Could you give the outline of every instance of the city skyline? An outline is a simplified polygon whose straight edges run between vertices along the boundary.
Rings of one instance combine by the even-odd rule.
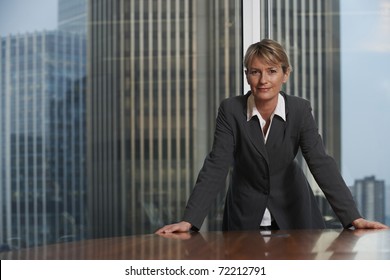
[[[327,88],[324,88],[324,92],[329,93],[324,96],[324,101],[325,106],[323,107],[319,106],[319,108],[315,102],[318,102],[316,96],[322,96],[322,90],[313,90],[317,87],[310,87],[310,96],[307,92],[310,83],[306,84],[305,80],[309,81],[313,81],[315,85],[319,86],[322,85],[321,80],[323,78],[320,78],[318,83],[314,81],[313,77],[306,76],[301,74],[299,67],[303,64],[304,68],[306,64],[305,58],[303,58],[303,62],[295,59],[298,58],[295,56],[294,51],[296,47],[300,48],[300,45],[296,46],[296,43],[290,46],[286,46],[293,51],[293,60],[298,67],[295,68],[294,74],[296,74],[300,77],[306,77],[302,80],[303,82],[297,89],[295,85],[293,91],[291,91],[291,84],[294,85],[297,80],[292,80],[287,87],[287,92],[291,94],[298,94],[298,95],[302,94],[303,97],[308,98],[312,98],[314,107],[313,106],[315,116],[318,117],[319,127],[320,125],[320,130],[324,135],[324,140],[326,144],[328,139],[329,140],[328,136],[333,137],[336,142],[334,147],[332,144],[332,140],[330,140],[329,151],[331,154],[335,151],[335,158],[337,162],[339,162],[340,156],[339,144],[342,145],[341,149],[342,155],[341,166],[343,175],[346,181],[349,186],[353,186],[354,182],[363,178],[373,176],[380,180],[384,180],[388,186],[388,181],[377,174],[384,174],[384,176],[388,175],[386,171],[387,171],[386,167],[387,165],[386,161],[382,161],[386,158],[380,156],[387,152],[385,144],[387,138],[386,133],[388,132],[386,124],[387,117],[386,112],[388,107],[385,102],[388,94],[388,85],[386,81],[386,77],[384,76],[385,72],[385,65],[380,64],[387,60],[382,58],[387,57],[386,54],[388,55],[388,49],[387,42],[382,40],[382,37],[372,32],[372,35],[365,40],[360,40],[356,39],[356,43],[352,45],[348,45],[349,41],[350,42],[354,40],[350,39],[351,33],[347,32],[345,36],[343,36],[343,31],[345,35],[345,33],[348,29],[350,24],[352,24],[355,17],[360,14],[360,10],[352,10],[345,13],[341,18],[341,39],[340,37],[341,43],[341,60],[342,58],[341,69],[338,64],[338,58],[333,62],[335,63],[330,63],[330,57],[332,56],[332,52],[328,50],[338,47],[335,52],[336,57],[339,53],[338,46],[339,35],[329,38],[332,42],[332,38],[336,38],[336,44],[332,46],[331,44],[327,44],[327,48],[325,50],[325,54],[327,53],[331,56],[324,55],[328,58],[325,59],[326,63],[324,63],[324,68],[315,69],[315,72],[321,69],[320,74],[323,69],[334,69],[327,73],[333,76],[334,74],[336,78],[334,83],[329,85],[336,85],[332,91],[332,87],[328,86]],[[145,179],[141,179],[140,184],[140,188],[136,187],[135,189],[141,189],[141,196],[142,196],[141,203],[142,205],[139,207],[135,206],[134,201],[140,201],[133,197],[135,193],[131,190],[131,196],[124,200],[124,195],[122,201],[125,205],[131,200],[130,204],[133,205],[131,212],[133,216],[135,215],[139,218],[139,214],[135,214],[134,207],[140,208],[145,208],[146,212],[140,216],[142,221],[143,222],[131,222],[132,225],[139,224],[145,224],[144,220],[148,220],[143,218],[147,216],[154,215],[151,209],[156,208],[156,204],[153,208],[152,204],[156,202],[150,202],[151,196],[149,195],[144,197],[146,199],[144,202],[143,194],[148,188],[145,186],[149,186],[150,195],[155,192],[151,192],[153,184],[152,185],[153,179],[154,174],[158,174],[158,178],[162,177],[164,174],[168,174],[164,168],[169,168],[172,166],[169,162],[164,164],[160,163],[158,165],[152,164],[145,165],[144,158],[142,155],[140,165],[143,166],[140,171],[131,169],[131,174],[129,178],[133,178],[138,177],[138,174],[142,176],[146,171],[150,172],[151,179],[152,179],[150,183],[146,183]],[[225,94],[239,94],[240,91],[238,87],[238,93],[237,88],[232,93],[232,90],[221,90],[221,85],[226,85],[221,79],[221,83],[216,82],[219,86],[214,91],[218,97],[213,98],[213,102],[207,106],[200,106],[206,111],[201,114],[207,114],[209,118],[213,116],[213,113],[216,108],[219,99],[222,98],[224,93],[226,98],[228,96]],[[386,24],[388,20],[388,16],[386,12],[382,13],[376,9],[371,10],[373,11],[368,11],[368,19],[364,22],[364,26],[362,28],[367,26],[367,25],[380,27]],[[112,49],[109,46],[109,50],[107,54],[100,57],[115,58],[113,59],[104,59],[101,61],[103,64],[100,63],[94,64],[96,62],[95,60],[91,62],[90,75],[88,80],[92,80],[91,84],[94,85],[93,78],[93,72],[97,78],[102,75],[97,72],[102,71],[98,69],[103,69],[103,74],[106,68],[99,68],[99,65],[106,65],[106,61],[116,61],[115,57],[117,56],[116,52],[110,53]],[[10,32],[6,33],[11,35],[11,38],[18,37],[26,36],[26,34],[33,34],[36,36],[41,33],[47,31],[42,31],[38,28],[43,28],[35,26],[35,30],[33,26],[30,25],[31,31],[22,32],[18,31],[14,33]],[[191,183],[195,178],[190,179],[190,174],[193,174],[189,171],[194,169],[189,167],[191,166],[186,166],[186,172],[177,172],[174,174],[187,174],[185,177],[185,189],[185,193],[187,193],[193,183]],[[111,120],[111,117],[108,115],[103,117],[102,112],[96,111],[96,114],[90,116],[95,116],[90,119],[95,120],[99,118],[103,118],[101,122],[100,121],[96,123],[96,127],[100,129],[101,125],[105,123],[108,124],[107,120]],[[148,151],[158,150],[163,146],[154,146],[155,142],[151,141],[148,137],[149,144],[145,146],[145,145],[141,144],[139,148],[141,149],[141,155]],[[212,58],[218,60],[215,62],[219,64],[224,61],[222,53],[224,52],[223,47],[220,51],[212,52],[210,54],[210,59]],[[131,50],[130,45],[134,48],[134,46],[139,46],[136,44],[130,44],[134,40],[125,40],[126,44],[124,45],[126,49],[118,49],[119,52],[125,50],[124,54],[120,55],[120,57],[127,57],[126,52],[128,55]],[[338,114],[340,113],[339,107],[341,102],[337,99],[340,98],[340,85],[338,82],[339,77],[338,75],[338,71],[342,71],[341,73],[342,87],[341,96],[343,107],[342,105],[341,112],[342,116],[342,120],[340,123]],[[184,100],[188,97],[183,96],[183,92],[185,94],[194,92],[196,91],[190,90],[185,92],[176,90],[171,93],[176,92],[175,97],[178,100]],[[99,193],[100,197],[102,193],[106,193],[104,188],[99,190],[95,187],[101,182],[100,177],[95,183],[89,184],[95,186],[89,190],[94,190],[95,193]],[[326,119],[325,122],[332,122],[333,118],[334,127],[331,125],[327,127],[322,126],[323,123],[321,119],[323,115],[321,112],[323,108],[326,108],[324,112],[326,112],[325,115]],[[117,37],[113,36],[113,38],[106,40],[102,40],[105,42],[115,42],[112,46],[123,46],[123,43],[118,42],[118,38],[122,38],[121,36]],[[102,32],[101,25],[95,27],[94,22],[99,22],[99,19],[94,21],[92,17],[92,29],[92,34],[94,34],[93,32]],[[376,2],[385,11],[389,10],[387,3],[389,2],[381,1]],[[91,36],[91,47],[96,46],[96,50],[102,41],[93,40],[93,36]],[[134,80],[136,84],[144,79],[143,78],[146,72],[141,71],[142,74],[138,74],[137,78]],[[178,179],[177,175],[175,180],[178,180],[177,183],[176,191],[184,187],[182,183],[181,184],[182,179]],[[145,135],[152,136],[155,134],[151,132],[144,134],[146,132],[141,132],[140,140],[145,141]],[[42,30],[57,30],[56,24],[50,25],[49,24]],[[150,24],[146,24],[140,29],[144,32],[147,30],[154,30]],[[106,94],[107,97],[112,98],[113,94],[113,90],[115,90],[115,86],[116,82],[115,82],[110,85],[112,85],[110,93]],[[136,138],[128,138],[131,139],[135,139],[134,145],[132,147],[131,154],[135,154],[132,157],[137,154],[134,149],[138,143]],[[177,210],[181,210],[181,204],[178,199],[173,208]],[[107,167],[106,162],[102,161],[102,165],[98,164],[103,169],[97,173],[101,174],[105,173],[104,172],[104,166]],[[90,213],[95,213],[97,217],[97,222],[98,220],[100,224],[100,216],[99,212],[91,209]],[[157,38],[157,36],[153,36],[151,37],[146,35],[146,36],[140,38],[141,41],[145,40],[145,38],[149,38],[151,40],[158,40],[153,38]],[[128,92],[136,92],[140,93],[146,88],[142,87],[141,86],[141,90],[137,89],[132,89]],[[153,96],[147,89],[144,94],[139,95],[142,96],[146,96],[150,98]],[[148,49],[144,47],[150,47],[155,45],[150,43],[145,45],[143,44],[139,45],[143,47],[144,51]],[[134,131],[134,126],[137,122],[130,126],[130,130],[136,133],[133,135],[139,135],[138,132],[135,132],[137,128],[136,127]],[[130,10],[127,6],[128,11],[127,16],[132,13],[139,14],[134,12],[134,5]],[[341,125],[343,129],[342,130],[342,138],[338,133],[338,126]],[[175,150],[175,154],[179,154],[183,151],[179,148],[180,144]],[[280,33],[277,33],[278,39],[283,41],[284,36]],[[204,49],[214,49],[215,46],[211,45],[204,46]],[[147,111],[140,114],[141,122],[141,129],[142,127],[142,120]],[[141,105],[141,112],[143,111],[142,107],[144,103],[141,101],[145,98],[142,97],[140,101],[139,105]],[[338,26],[337,17],[335,17],[336,21],[334,24],[336,26],[336,30],[338,33]],[[238,62],[233,69],[240,69],[240,63]],[[91,90],[96,94],[92,95],[95,96],[99,91],[99,86],[95,90]],[[127,113],[132,112],[138,114],[139,112],[133,108]],[[99,204],[96,209],[104,209],[99,201],[97,205]],[[388,30],[382,27],[381,32],[387,34]],[[188,78],[187,74],[181,77],[181,82],[185,82],[184,77]],[[112,147],[106,150],[109,151],[115,151],[117,147]],[[107,178],[111,176],[114,172],[107,171]],[[158,169],[154,170],[147,171],[147,169],[152,167],[154,168],[158,166]],[[371,143],[376,145],[374,146],[377,148],[372,151],[370,148],[372,146]],[[149,5],[140,4],[141,10],[144,7],[148,7]],[[178,6],[173,6],[176,12],[178,11],[178,7],[183,7],[180,5]],[[187,151],[189,146],[187,144],[192,142],[185,142],[186,151]],[[180,84],[175,83],[168,83],[178,87],[178,89]],[[102,50],[106,50],[107,43],[102,46]],[[165,140],[161,138],[158,143],[163,144]],[[118,70],[119,64],[112,64],[111,69],[114,65]],[[178,115],[178,110],[184,106],[179,106],[175,111]],[[379,19],[373,19],[374,14],[376,16],[380,15]],[[107,204],[108,208],[111,208],[112,201]],[[106,81],[115,81],[115,78],[110,78]],[[129,162],[133,162],[137,157],[131,158]],[[169,186],[172,186],[172,180],[168,180]],[[157,223],[161,222],[160,220],[152,217]],[[234,57],[231,57],[233,61],[237,62],[239,59],[234,59]],[[142,63],[141,66],[135,68],[137,69],[143,69]],[[89,162],[93,162],[93,164],[96,164],[96,160],[94,159]],[[167,29],[171,31],[171,25],[168,25]],[[107,27],[111,29],[109,21],[106,22],[108,23]],[[182,165],[177,163],[175,166],[177,168]],[[136,37],[138,38],[138,33],[133,31]],[[147,62],[149,67],[153,67],[151,63]],[[167,109],[171,110],[172,106],[168,105]],[[239,78],[235,80],[238,81],[238,85],[241,83]],[[151,129],[155,126],[148,123],[152,126],[146,129]],[[149,160],[152,161],[152,157],[148,154]],[[181,196],[181,198],[187,197],[189,194]],[[152,51],[150,50],[146,52],[151,55]],[[190,136],[191,131],[188,135],[185,132],[186,137]],[[186,71],[192,67],[185,67]],[[172,137],[168,137],[168,141],[171,141]],[[128,167],[123,166],[124,167],[120,170],[124,170]],[[175,80],[179,81],[179,76],[176,75],[177,79]],[[91,56],[95,57],[93,52],[91,52]],[[227,80],[232,81],[231,79],[222,79],[225,81]],[[332,20],[330,25],[333,27],[333,22]],[[223,26],[223,24],[217,24],[217,26]],[[143,57],[141,54],[141,62],[143,61]],[[184,87],[187,91],[190,87]],[[171,104],[168,98],[167,104]],[[378,128],[375,127],[374,124],[378,124]],[[197,156],[191,156],[192,160]],[[189,162],[183,158],[183,162]],[[104,228],[112,228],[110,225]],[[94,104],[95,107],[97,105],[93,102],[89,104]],[[109,124],[108,126],[108,130],[111,131]],[[111,7],[116,10],[115,5]],[[146,19],[150,19],[150,16],[144,18]],[[170,144],[168,144],[168,154],[169,150]],[[134,181],[131,185],[135,187]],[[103,211],[102,215],[105,215],[106,212]],[[303,43],[303,46],[306,47],[306,43]],[[336,14],[332,14],[329,18],[330,18]],[[2,34],[2,29],[0,29],[0,34]],[[189,34],[189,31],[185,32],[185,34]],[[301,41],[310,40],[308,38]],[[372,44],[373,40],[377,44]],[[192,114],[188,112],[187,108],[186,112],[191,115]],[[199,125],[199,127],[203,127],[205,125]],[[195,137],[190,137],[187,139],[192,139]],[[338,139],[342,139],[340,144]],[[374,157],[379,152],[379,156]],[[89,180],[91,180],[91,176],[88,176]],[[128,185],[123,182],[123,186]],[[157,189],[162,190],[162,186]],[[129,105],[133,106],[132,103],[131,101]],[[208,126],[207,131],[211,130]],[[126,219],[123,215],[122,220]],[[345,0],[343,3],[347,3],[347,0]],[[128,22],[126,20],[119,22]],[[186,36],[195,36],[191,34]],[[190,55],[186,55],[186,57],[191,57]],[[239,75],[234,75],[235,77],[239,77]],[[148,83],[149,87],[151,84],[149,81]],[[178,106],[178,103],[172,102]],[[123,130],[123,126],[121,131],[126,131],[128,130]],[[96,133],[92,133],[91,135],[96,135]],[[100,153],[91,153],[94,155]],[[158,196],[159,191],[157,191],[156,194]],[[366,114],[363,116],[362,111]],[[168,123],[170,123],[169,118],[168,116]],[[186,152],[187,158],[189,153]],[[300,7],[300,8],[304,9],[304,6]],[[145,15],[141,16],[141,20]],[[291,23],[293,27],[295,23]],[[303,30],[302,26],[299,30]],[[312,36],[311,32],[308,36]],[[331,43],[327,39],[326,42]],[[367,92],[371,94],[367,96]],[[192,99],[195,97],[190,97],[188,98]],[[89,134],[93,131],[89,130]],[[199,135],[199,133],[195,133],[195,135]],[[336,146],[336,150],[332,149]],[[152,104],[151,101],[149,101],[149,104]],[[101,107],[98,104],[97,108]],[[366,109],[371,109],[370,112]],[[367,128],[367,131],[362,129]],[[175,134],[178,136],[176,132],[171,135]],[[159,155],[159,160],[162,159]],[[105,189],[110,189],[110,186]],[[126,188],[122,188],[121,192],[122,191]],[[287,6],[286,12],[288,9],[288,4]],[[236,8],[232,10],[237,11]],[[108,34],[106,33],[103,31],[103,34]],[[230,88],[228,85],[226,89]],[[301,91],[299,87],[303,88]],[[360,174],[357,176],[353,174]],[[111,200],[107,197],[109,202]],[[160,198],[159,203],[162,202]],[[195,74],[190,71],[189,73]],[[128,147],[127,146],[120,146],[122,147]],[[130,31],[136,29],[130,29]],[[193,29],[185,29],[187,30],[191,30]],[[163,38],[167,38],[164,35]],[[371,44],[367,44],[368,41]],[[349,51],[343,51],[347,49]],[[180,64],[176,64],[177,67]],[[227,68],[226,66],[221,68]],[[181,71],[177,71],[178,74]],[[116,78],[116,75],[112,76]],[[320,77],[322,75],[316,75]],[[347,76],[349,78],[343,78]],[[135,83],[129,83],[133,85]],[[151,116],[149,112],[149,118]],[[379,114],[376,117],[375,114]],[[131,142],[125,142],[128,144]],[[202,145],[205,147],[208,145]],[[193,150],[191,147],[189,150]],[[123,153],[124,155],[129,153]],[[121,181],[122,179],[125,177],[121,177]],[[149,211],[151,213],[145,213]],[[151,217],[147,218],[151,220]],[[9,37],[7,40],[10,41]],[[316,59],[312,62],[317,61]],[[152,1],[148,3],[153,3]],[[325,22],[324,26],[327,24]],[[326,28],[331,28],[330,26]],[[238,28],[234,30],[239,30]],[[297,36],[293,38],[298,38]],[[148,61],[150,59],[145,59]],[[161,71],[160,69],[156,71]],[[171,73],[173,71],[168,71]],[[206,92],[205,90],[201,92]],[[333,98],[333,93],[335,94]],[[187,125],[185,127],[189,128]],[[97,139],[97,144],[99,141]],[[113,155],[117,154],[115,152]],[[347,43],[344,41],[347,40]],[[164,59],[164,56],[161,57]],[[128,64],[125,65],[129,65],[132,63]],[[181,92],[182,94],[178,95]],[[322,26],[321,24],[318,26]],[[221,31],[223,32],[223,28]],[[216,33],[220,36],[220,34]],[[371,120],[375,119],[375,121]],[[173,122],[177,124],[177,122]],[[207,134],[205,137],[207,138]],[[91,148],[92,150],[95,148]],[[101,152],[100,147],[99,150]],[[114,197],[115,195],[113,191]],[[172,218],[168,218],[169,220]],[[98,81],[99,79],[95,80]],[[231,6],[234,7],[234,5]],[[304,23],[304,21],[301,22]],[[198,125],[195,126],[198,127]],[[95,195],[92,196],[95,197]],[[176,201],[176,199],[173,200]],[[162,207],[157,207],[158,208]]]
[[[387,124],[390,120],[390,83],[386,76],[386,70],[390,57],[390,29],[386,25],[389,21],[390,1],[386,0],[363,1],[347,0],[341,0],[341,54],[342,92],[341,123],[342,127],[341,134],[342,167],[340,166],[343,176],[349,186],[353,185],[355,180],[374,175],[379,179],[384,180],[387,187],[390,183],[390,151],[387,147],[387,143],[390,136],[390,129]],[[49,0],[39,0],[32,2],[21,0],[14,1],[0,1],[0,36],[12,34],[57,29],[57,1]],[[367,117],[361,117],[361,108],[370,110]],[[359,81],[367,80],[367,70],[371,75],[368,80],[373,82],[360,84]],[[368,91],[370,96],[375,93],[375,98],[366,98]],[[364,71],[357,71],[364,64]],[[360,30],[360,32],[351,32],[351,30]],[[363,14],[365,20],[361,20]],[[371,146],[366,143],[373,143]]]
[[[68,32],[62,28],[58,29],[14,34],[1,38],[0,77],[1,92],[0,99],[1,132],[0,139],[1,204],[2,214],[0,220],[1,227],[0,240],[7,240],[12,248],[44,244],[85,237],[86,206],[85,145],[85,90],[86,40],[84,32]],[[62,9],[61,13],[64,19],[73,15]]]

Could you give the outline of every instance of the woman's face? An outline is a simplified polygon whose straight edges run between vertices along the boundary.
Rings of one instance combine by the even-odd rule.
[[[283,84],[287,82],[289,74],[289,69],[285,74],[283,71],[281,65],[271,65],[264,63],[262,59],[258,57],[254,57],[251,61],[249,66],[246,71],[246,75],[247,81],[250,86],[252,94],[257,102],[272,101],[272,100],[276,101]]]

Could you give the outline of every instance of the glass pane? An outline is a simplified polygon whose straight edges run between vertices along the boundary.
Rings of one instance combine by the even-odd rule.
[[[1,194],[0,241],[4,250],[83,238],[88,234],[87,230],[86,171],[85,167],[86,155],[86,127],[85,123],[86,103],[86,1],[59,1],[79,11],[78,19],[83,25],[72,29],[57,23],[57,11],[61,14],[64,10],[58,9],[57,1],[18,1],[1,3],[1,45],[0,108],[1,130],[0,143],[1,173],[0,190]],[[68,18],[74,16],[69,13]]]
[[[189,194],[212,143],[217,109],[223,98],[243,94],[242,59],[242,0],[112,0],[93,1],[81,0],[14,0],[0,3],[0,25],[1,45],[0,66],[0,244],[2,250],[97,237],[150,233],[164,224],[180,220]],[[390,0],[272,1],[261,0],[259,13],[261,38],[270,36],[286,46],[294,71],[285,89],[287,93],[309,99],[312,103],[316,120],[328,151],[340,166],[364,216],[372,219],[389,222],[390,204],[385,205],[384,188],[389,189],[390,151],[385,144],[389,140],[390,102],[389,82],[385,70],[390,58],[389,37]],[[222,192],[211,210],[205,229],[220,230],[224,196]],[[317,187],[317,199],[330,228],[340,225]],[[304,162],[300,159],[311,184],[316,185]]]
[[[222,99],[242,93],[241,54],[241,1],[235,0],[216,1],[136,0],[116,1],[58,0],[37,1],[19,0],[0,4],[1,35],[0,82],[1,129],[0,242],[7,249],[96,237],[151,233],[164,224],[179,220],[198,172],[211,145],[217,108]],[[218,225],[220,216],[209,221]],[[211,211],[221,211],[220,205]],[[24,15],[37,15],[34,19]]]
[[[385,202],[390,201],[390,150],[388,146],[388,140],[390,136],[390,83],[388,75],[388,66],[390,62],[390,0],[362,1],[342,0],[341,5],[341,55],[342,98],[341,102],[342,116],[342,170],[347,183],[352,187],[353,193],[363,216],[390,224],[390,204]]]

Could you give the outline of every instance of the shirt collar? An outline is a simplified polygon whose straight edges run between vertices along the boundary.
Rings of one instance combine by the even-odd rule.
[[[253,117],[257,115],[259,119],[263,119],[262,118],[255,104],[254,98],[252,94],[248,97],[247,104],[247,121],[248,121]],[[283,96],[279,93],[278,96],[278,101],[275,109],[271,117],[271,118],[275,115],[277,115],[283,119],[285,122],[286,120],[285,101]]]

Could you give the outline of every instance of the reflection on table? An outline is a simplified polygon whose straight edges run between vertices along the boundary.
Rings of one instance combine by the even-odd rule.
[[[50,259],[94,259],[113,260],[134,259],[140,260],[147,259],[157,260],[162,259],[179,259],[184,260],[193,259],[212,260],[237,259],[268,259],[272,260],[289,259],[305,260],[320,259],[390,259],[390,230],[294,230],[284,231],[280,230],[271,232],[251,231],[190,233],[169,234],[161,236],[155,234],[84,240],[74,242],[55,244],[39,247],[6,252],[0,254],[0,259],[37,259],[41,260]]]

